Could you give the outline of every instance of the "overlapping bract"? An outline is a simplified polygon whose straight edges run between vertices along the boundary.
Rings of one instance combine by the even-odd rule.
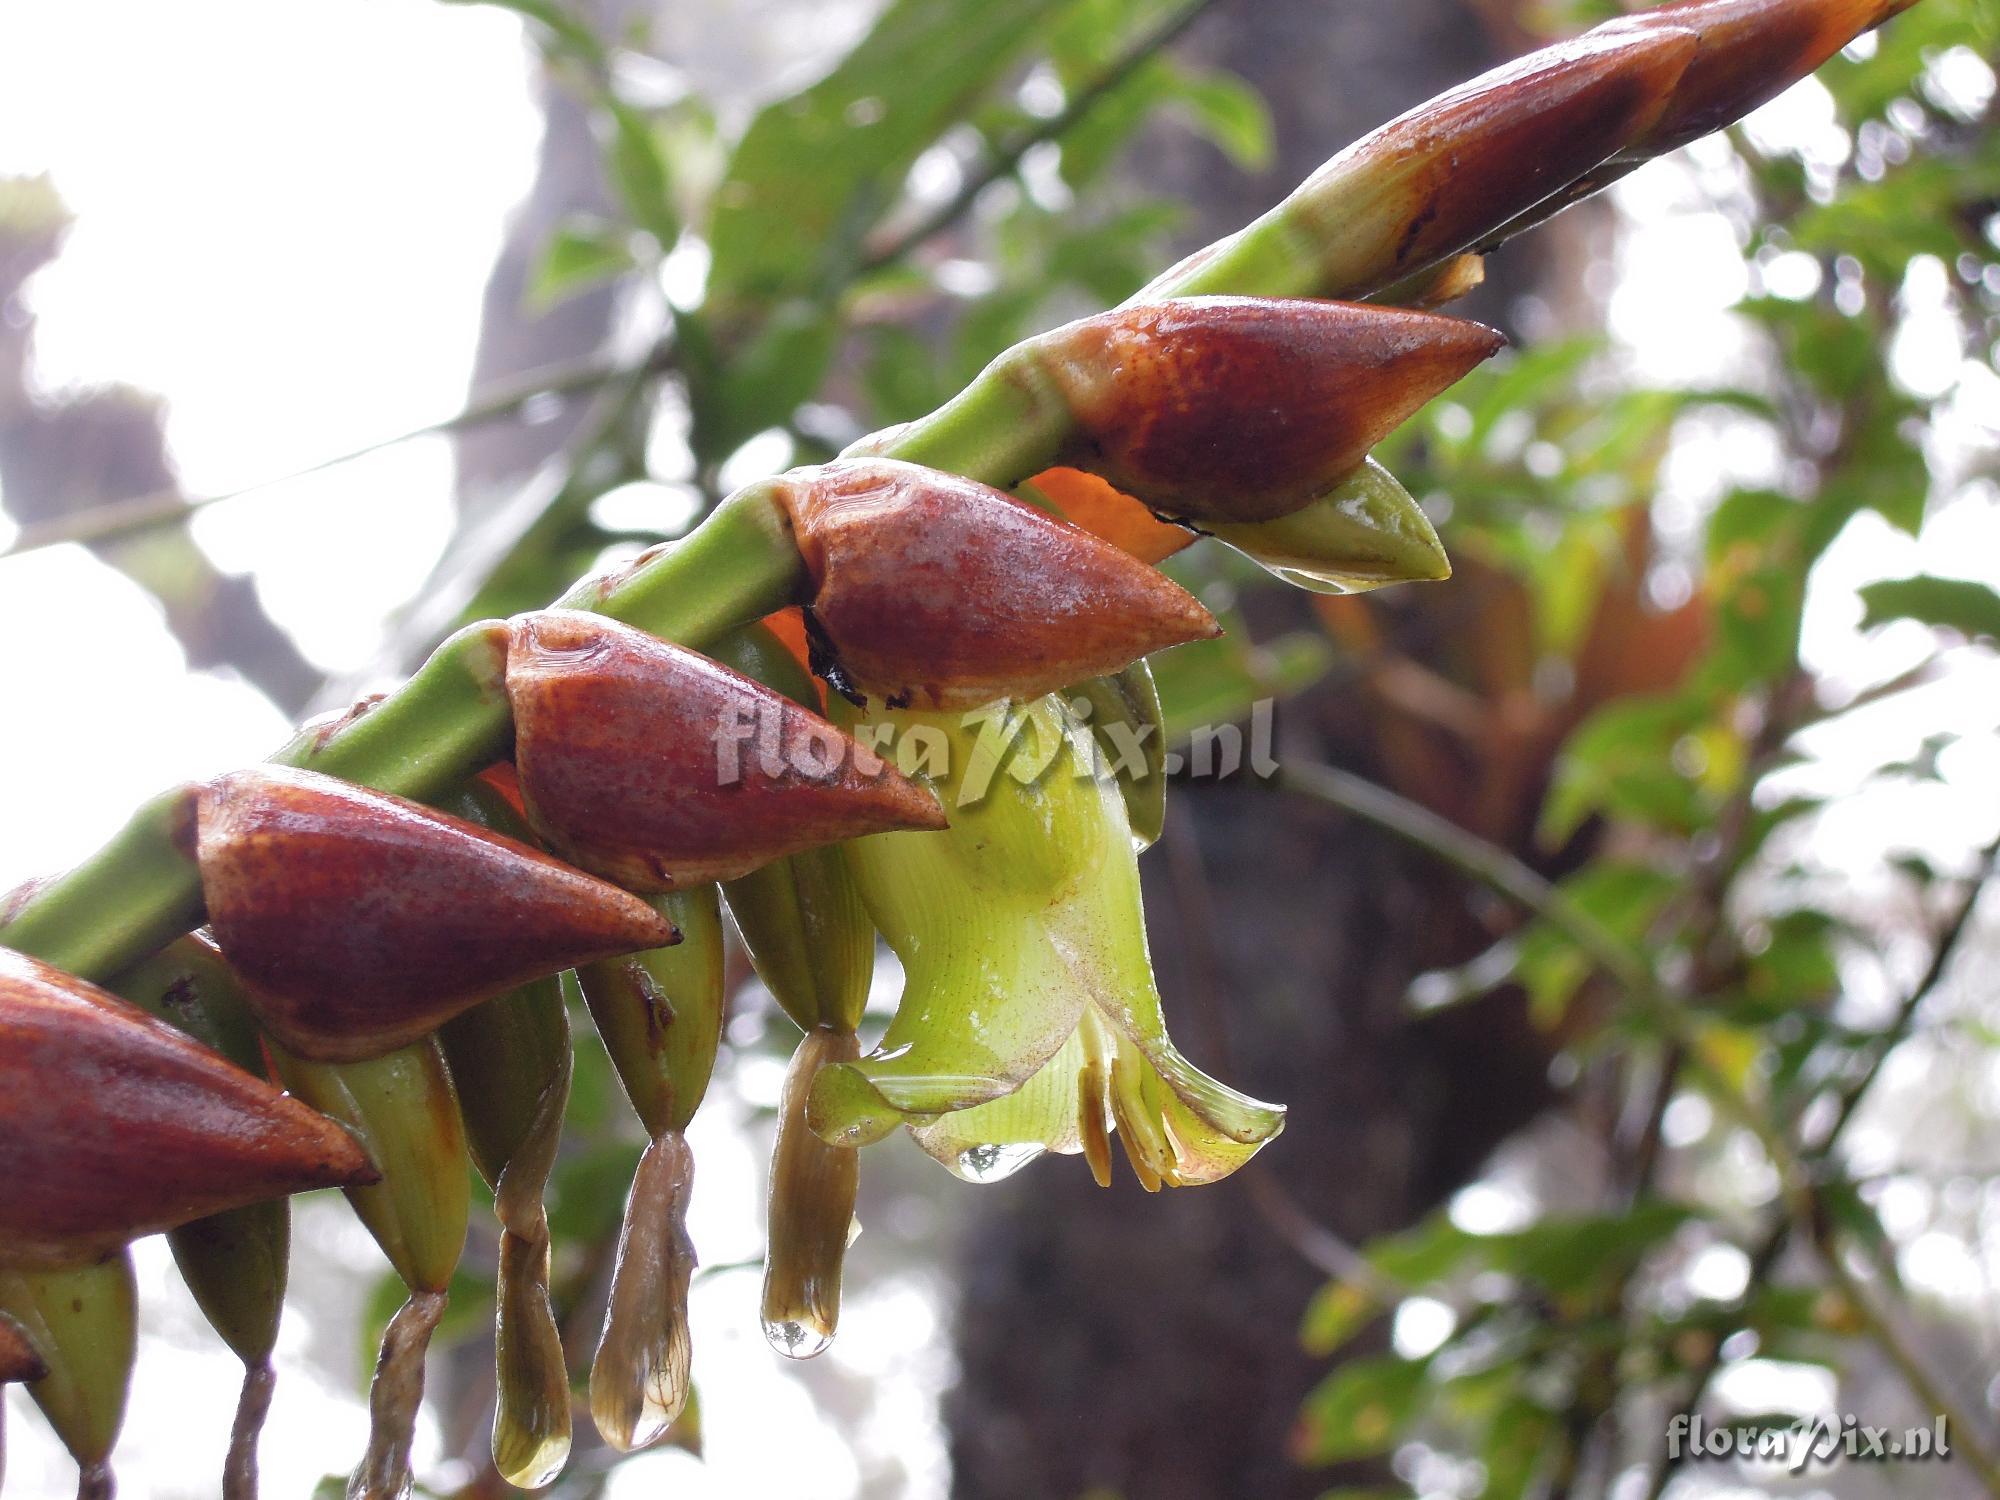
[[[0,1265],[64,1265],[98,1260],[135,1238],[234,1206],[315,1187],[366,1182],[374,1172],[358,1144],[333,1123],[123,1000],[32,959],[0,949],[0,1196]]]

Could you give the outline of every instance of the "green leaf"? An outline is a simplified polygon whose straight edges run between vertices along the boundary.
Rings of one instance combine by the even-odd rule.
[[[1178,81],[1178,113],[1184,113],[1194,127],[1236,165],[1247,171],[1259,171],[1270,165],[1275,147],[1270,113],[1258,92],[1238,77],[1218,72],[1194,73],[1183,71]]]
[[[862,236],[899,193],[909,166],[946,128],[966,114],[1068,0],[1018,0],[1001,6],[986,0],[894,0],[867,35],[827,76],[803,92],[769,105],[754,120],[734,153],[710,223],[711,295],[723,303],[768,302],[788,294],[824,292],[837,272],[850,263]]]
[[[1384,1310],[1376,1298],[1357,1283],[1342,1280],[1329,1283],[1316,1293],[1308,1304],[1301,1330],[1301,1343],[1308,1353],[1324,1357],[1334,1353],[1377,1317]]]
[[[1919,576],[1870,584],[1860,590],[1866,608],[1862,624],[1865,630],[1896,619],[1913,619],[1934,627],[1951,629],[1969,638],[2000,638],[2000,595],[1987,585],[1967,580]]]
[[[1339,1367],[1306,1397],[1294,1443],[1294,1456],[1306,1463],[1323,1465],[1387,1453],[1415,1413],[1424,1391],[1429,1360],[1411,1361],[1387,1354],[1348,1362]]]
[[[541,310],[590,287],[604,283],[631,269],[634,263],[624,230],[597,220],[573,219],[555,230],[530,281],[526,297],[531,308]]]
[[[663,251],[672,247],[680,233],[679,217],[674,204],[669,170],[664,146],[644,114],[614,98],[607,103],[613,132],[608,161],[611,178],[634,224],[651,235]]]

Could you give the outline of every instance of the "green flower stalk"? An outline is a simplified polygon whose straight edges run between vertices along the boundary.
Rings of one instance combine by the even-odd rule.
[[[1120,792],[1098,765],[1082,727],[1056,698],[964,716],[885,710],[842,717],[880,727],[915,759],[933,746],[931,777],[953,819],[949,832],[920,839],[893,834],[857,841],[847,850],[872,918],[906,969],[906,993],[881,1043],[858,1062],[822,1068],[811,1095],[809,1122],[830,1143],[864,1145],[904,1123],[924,1149],[969,1181],[993,1181],[1045,1152],[1087,1151],[1101,1175],[1104,1140],[1115,1125],[1144,1181],[1175,1184],[1211,1181],[1226,1175],[1282,1129],[1283,1112],[1219,1085],[1184,1060],[1167,1037],[1145,943],[1134,842]]]
[[[445,1311],[448,1288],[463,1249],[469,1221],[469,1162],[465,1134],[451,1080],[436,1039],[430,1036],[378,1058],[338,1064],[300,1059],[275,1043],[269,1048],[281,1076],[292,1091],[349,1128],[367,1149],[382,1177],[376,1185],[347,1189],[348,1200],[411,1293],[384,1333],[370,1392],[370,1436],[367,1451],[348,1482],[347,1500],[398,1500],[411,1488],[410,1449],[424,1385],[424,1359],[431,1335]]]
[[[566,1360],[549,1293],[551,1243],[543,1196],[558,1150],[571,1083],[572,1055],[568,1017],[559,976],[540,978],[463,1013],[439,1028],[438,1040],[452,1075],[473,1163],[494,1193],[495,1212],[501,1226],[495,1303],[496,1401],[491,1441],[495,1467],[505,1480],[524,1489],[540,1488],[560,1474],[571,1448],[571,1402]],[[486,783],[474,782],[456,809],[469,820],[510,837],[525,840],[528,830],[506,799]]]
[[[679,945],[585,966],[576,975],[600,1035],[650,1140],[638,1166],[626,1205],[605,1324],[590,1374],[591,1410],[600,1434],[616,1449],[627,1452],[659,1441],[679,1416],[688,1399],[691,1361],[686,1299],[697,1256],[685,1226],[695,1167],[683,1134],[706,1092],[719,1044],[725,996],[720,899],[714,886],[706,885],[655,898],[684,936]]]
[[[123,1251],[92,1265],[45,1271],[0,1271],[0,1313],[19,1328],[45,1373],[26,1382],[26,1389],[79,1468],[77,1500],[112,1500],[116,1488],[109,1460],[123,1421],[136,1346],[135,1288],[129,1252]]]

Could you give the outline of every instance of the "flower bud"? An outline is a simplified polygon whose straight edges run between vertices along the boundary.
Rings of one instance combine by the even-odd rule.
[[[1452,568],[1432,525],[1410,493],[1381,465],[1370,459],[1308,505],[1288,515],[1264,522],[1213,525],[1211,534],[1248,555],[1282,580],[1316,593],[1341,594],[1360,592],[1398,582],[1449,578]]]
[[[40,1271],[0,1271],[0,1314],[17,1324],[46,1369],[26,1389],[79,1468],[78,1500],[111,1500],[114,1490],[109,1459],[122,1425],[136,1350],[136,1296],[130,1252],[122,1251],[94,1264]]]
[[[310,1188],[372,1181],[374,1172],[361,1148],[338,1125],[120,999],[30,958],[0,948],[0,1184],[0,1264],[74,1264],[102,1258],[128,1241],[221,1210]]]
[[[1356,467],[1371,448],[1415,411],[1503,345],[1501,335],[1476,323],[1407,309],[1295,300],[1202,297],[1133,306],[1066,325],[1032,342],[1041,366],[1069,406],[1078,434],[1064,461],[1097,474],[1164,514],[1207,523],[1267,520],[1299,509]]]
[[[516,722],[516,762],[530,821],[553,849],[634,889],[658,892],[740,875],[797,850],[888,829],[941,827],[943,816],[928,793],[860,752],[848,737],[820,717],[707,658],[598,616],[552,609],[513,621],[506,683]]]
[[[1184,590],[1108,542],[1003,493],[967,479],[888,459],[849,459],[785,475],[783,494],[814,586],[811,616],[843,668],[860,687],[891,702],[955,708],[1052,691],[1078,679],[1116,670],[1153,651],[1220,634],[1211,615]]]
[[[1617,161],[1638,163],[1675,149],[1734,122],[1804,78],[1860,34],[1906,9],[1915,0],[1670,0],[1666,4],[1610,21],[1588,33],[1589,38],[1625,38],[1678,30],[1693,32],[1699,45],[1656,122],[1616,154]]]
[[[1372,132],[1333,158],[1258,222],[1172,268],[1132,299],[1144,302],[1228,284],[1254,272],[1257,284],[1301,296],[1366,297],[1460,251],[1484,245],[1495,231],[1559,192],[1654,127],[1696,49],[1694,35],[1662,26],[1640,35],[1596,34],[1543,48],[1435,97]]]
[[[221,777],[199,790],[197,852],[213,931],[271,1034],[300,1057],[337,1062],[384,1056],[480,1001],[578,962],[672,941],[670,929],[645,902],[517,842],[420,805],[309,772],[267,767]]]

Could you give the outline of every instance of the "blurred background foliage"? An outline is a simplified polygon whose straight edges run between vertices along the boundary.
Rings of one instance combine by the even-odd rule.
[[[950,1478],[878,1455],[833,1493],[1162,1497],[1652,1495],[1662,1491],[1995,1494],[2000,1199],[1991,920],[2000,602],[2000,150],[1996,0],[1926,0],[1772,108],[1502,252],[1470,308],[1517,340],[1378,452],[1430,508],[1458,566],[1450,584],[1308,600],[1211,544],[1170,564],[1226,620],[1229,636],[1155,663],[1177,737],[1277,701],[1279,774],[1177,782],[1166,841],[1144,861],[1163,983],[1197,1058],[1295,1111],[1286,1137],[1232,1182],[1153,1201],[1054,1161],[980,1191],[929,1178],[908,1155],[871,1153],[848,1327],[870,1317],[870,1287],[915,1284],[943,1320],[945,1360],[898,1358],[945,1430]],[[1556,0],[1417,0],[1391,7],[1211,0],[895,0],[814,10],[825,46],[774,65],[753,39],[806,23],[807,6],[744,0],[672,16],[640,0],[484,0],[519,15],[536,52],[547,125],[536,175],[494,271],[461,448],[458,529],[375,665],[403,671],[458,620],[538,606],[587,568],[686,530],[731,486],[934,407],[1011,341],[1127,296],[1173,255],[1237,224],[1359,130],[1497,59],[1612,10]],[[56,406],[23,395],[31,320],[0,323],[0,482],[26,537],[78,535],[161,599],[194,664],[233,663],[287,710],[345,700],[191,541],[143,395],[115,390]],[[557,1306],[585,1361],[639,1137],[584,1026],[574,1099],[551,1199]],[[1950,1412],[1953,1463],[1815,1472],[1672,1462],[1666,1419],[1690,1408],[1718,1417],[1846,1410],[1897,1428]],[[468,1257],[437,1390],[440,1494],[502,1494],[483,1465],[491,1234]],[[739,964],[729,1129],[766,1130],[783,1037]],[[0,200],[0,293],[12,294],[60,247],[60,184],[21,181]],[[854,1372],[811,1388],[837,1425],[872,1409]],[[585,1452],[555,1494],[603,1494],[617,1465]],[[95,528],[99,507],[137,495],[150,525]],[[358,1343],[370,1348],[401,1292],[384,1278]]]

